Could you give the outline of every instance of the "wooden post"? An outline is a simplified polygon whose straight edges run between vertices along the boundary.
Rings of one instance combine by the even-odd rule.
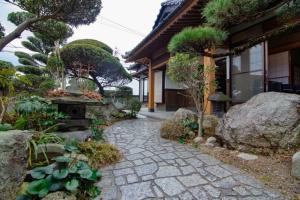
[[[213,58],[211,57],[204,56],[204,67],[207,74],[205,75],[207,83],[207,89],[205,90],[204,97],[204,102],[206,106],[205,114],[209,115],[213,114],[213,107],[212,102],[208,100],[208,99],[210,95],[215,93],[215,62]],[[214,50],[210,52],[213,53],[214,51]]]
[[[148,75],[149,89],[148,106],[149,113],[150,112],[154,112],[154,96],[155,91],[154,89],[155,85],[154,81],[155,82],[154,70],[152,68],[151,59],[149,62],[149,71]]]

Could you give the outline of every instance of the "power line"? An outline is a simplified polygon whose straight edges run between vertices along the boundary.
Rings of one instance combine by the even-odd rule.
[[[141,35],[134,32],[129,31],[125,29],[121,29],[120,27],[114,26],[111,24],[109,24],[101,22],[99,24],[107,26],[118,30],[123,31],[127,33],[135,35],[141,37],[145,37]]]
[[[127,30],[140,36],[145,37],[145,34],[142,33],[136,30],[123,25],[115,21],[103,16],[100,16],[101,18],[107,21],[123,28]]]

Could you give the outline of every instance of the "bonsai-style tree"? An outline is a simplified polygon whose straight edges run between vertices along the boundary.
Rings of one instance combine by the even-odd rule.
[[[27,49],[33,52],[33,54],[29,54],[24,52],[17,51],[15,54],[19,59],[19,63],[26,65],[34,66],[39,67],[44,67],[47,65],[49,54],[54,51],[55,45],[56,42],[60,44],[64,43],[67,39],[73,35],[73,31],[69,26],[64,23],[60,22],[54,22],[53,20],[49,20],[47,23],[49,27],[48,32],[52,33],[42,32],[38,32],[34,33],[34,36],[29,36],[26,41],[22,41],[22,45]]]
[[[170,59],[168,65],[167,72],[169,76],[174,82],[178,83],[184,87],[185,87],[189,95],[192,99],[196,107],[198,114],[198,138],[201,138],[203,135],[203,125],[204,113],[207,105],[205,103],[204,98],[204,94],[209,85],[215,83],[208,82],[207,80],[209,72],[212,68],[208,67],[204,68],[204,66],[201,61],[199,57],[191,54],[186,54],[178,53]]]
[[[104,95],[104,87],[111,87],[120,86],[129,83],[132,79],[130,75],[124,68],[120,62],[120,60],[112,55],[113,50],[105,44],[96,40],[77,40],[63,47],[61,51],[61,57],[68,72],[72,77],[82,78],[86,79],[91,80],[96,83],[97,86],[101,95]]]
[[[51,33],[51,28],[48,25],[50,19],[54,23],[58,22],[63,22],[72,26],[76,26],[85,24],[89,24],[95,21],[98,14],[99,14],[102,7],[102,3],[101,0],[88,0],[84,1],[80,0],[44,0],[40,1],[20,0],[7,0],[5,1],[20,8],[25,12],[19,12],[9,13],[8,20],[14,23],[17,27],[14,31],[4,36],[0,40],[0,51],[9,43],[20,36],[24,30],[28,30],[34,32],[44,32]]]

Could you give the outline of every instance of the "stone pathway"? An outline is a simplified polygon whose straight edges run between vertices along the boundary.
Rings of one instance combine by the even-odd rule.
[[[103,189],[102,198],[105,200],[132,200],[155,199],[163,199],[204,200],[215,200],[219,199],[226,200],[267,200],[271,199],[277,200],[286,199],[277,192],[267,189],[261,183],[237,169],[231,166],[224,164],[218,160],[193,148],[160,138],[159,133],[160,122],[149,119],[136,119],[138,120],[125,121],[118,123],[111,127],[106,131],[106,136],[109,142],[118,146],[124,152],[124,158],[121,162],[114,166],[102,169],[103,175],[102,181],[98,184]]]

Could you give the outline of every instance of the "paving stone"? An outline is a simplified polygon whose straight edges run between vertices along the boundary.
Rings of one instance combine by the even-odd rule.
[[[136,167],[135,166],[135,170],[138,176],[143,176],[151,174],[153,174],[157,171],[158,167],[156,163],[151,163],[153,164],[147,164]]]
[[[155,194],[156,192],[157,197],[161,197],[160,198],[164,197],[164,195],[160,189],[156,186],[153,187]]]
[[[145,163],[143,161],[139,159],[140,160],[135,160],[133,161],[135,165],[143,165]]]
[[[205,170],[209,172],[215,176],[219,177],[220,178],[224,178],[229,176],[232,175],[231,173],[224,169],[218,166],[208,166],[210,167],[206,167]]]
[[[185,191],[185,189],[182,184],[173,177],[169,178],[167,178],[155,179],[154,181],[163,191],[165,193],[170,196],[174,196],[179,194]]]
[[[178,157],[173,153],[167,153],[159,155],[160,157],[161,158],[165,160],[170,160],[175,159]]]
[[[143,176],[142,179],[144,181],[152,180],[156,178],[152,175],[145,175],[147,176]]]
[[[143,159],[143,162],[146,163],[153,163],[154,161],[153,160],[149,158],[147,158]]]
[[[141,183],[137,183],[124,186],[123,185],[120,189],[122,194],[122,200],[141,200],[147,198],[154,198],[155,196],[155,195],[152,191],[151,186],[151,182],[143,182]]]
[[[179,169],[173,166],[162,166],[164,167],[159,167],[159,169],[156,174],[157,177],[166,177],[177,176],[181,175],[181,172],[178,170]]]
[[[220,197],[221,191],[215,188],[210,185],[206,185],[202,187],[205,189],[205,190],[211,197],[218,198]]]
[[[243,175],[235,175],[234,178],[235,179],[241,183],[257,188],[262,188],[262,184],[253,178],[249,176]]]
[[[132,163],[128,161],[123,161],[125,162],[121,162],[115,165],[115,169],[119,169],[133,167],[133,164]]]
[[[195,168],[194,168],[191,166],[183,166],[185,167],[180,167],[180,169],[184,175],[186,175],[196,172]]]
[[[102,188],[102,198],[106,200],[113,200],[117,199],[117,188],[115,187],[110,186],[109,188]]]
[[[127,156],[127,159],[131,161],[134,160],[140,159],[144,158],[144,155],[140,153],[136,153],[138,154],[134,154]]]
[[[247,191],[245,187],[241,186],[237,186],[239,187],[235,187],[232,189],[242,196],[246,196],[251,194],[251,193]]]
[[[181,166],[185,166],[188,164],[182,159],[176,159],[175,161]]]
[[[179,195],[179,198],[182,200],[194,200],[194,198],[189,192],[185,192],[185,193]]]
[[[237,200],[237,198],[235,197],[223,197],[222,200]]]
[[[215,165],[220,164],[220,161],[209,155],[205,155],[203,154],[195,156],[207,165]]]
[[[126,181],[124,177],[120,176],[118,178],[117,176],[115,180],[116,184],[116,185],[120,186],[121,185],[125,185],[126,183]]]
[[[178,156],[179,157],[184,159],[194,157],[194,156],[191,152],[185,151],[181,152],[176,152],[176,153]]]
[[[202,178],[199,174],[191,174],[193,175],[183,176],[177,177],[179,181],[185,185],[186,187],[190,187],[206,184],[207,182],[206,180]]]
[[[193,158],[188,158],[190,159],[186,159],[186,162],[191,165],[197,168],[200,167],[204,166],[203,165],[203,161],[202,163],[199,159]]]
[[[113,172],[115,176],[120,176],[129,174],[133,174],[134,172],[132,168],[124,168],[126,169],[114,170]]]
[[[129,151],[130,154],[135,154],[145,151],[144,149],[140,148],[133,148],[129,149]]]
[[[129,184],[133,183],[138,182],[138,177],[134,174],[129,174],[131,175],[127,175],[127,181]]]
[[[208,200],[209,198],[204,190],[198,187],[196,187],[191,189],[190,190],[191,194],[192,193],[196,200]]]
[[[141,153],[146,157],[150,157],[155,155],[154,154],[148,151],[146,151],[144,152]]]
[[[232,188],[237,185],[239,184],[231,177],[228,177],[223,179],[222,180],[213,182],[212,185],[218,188]]]

